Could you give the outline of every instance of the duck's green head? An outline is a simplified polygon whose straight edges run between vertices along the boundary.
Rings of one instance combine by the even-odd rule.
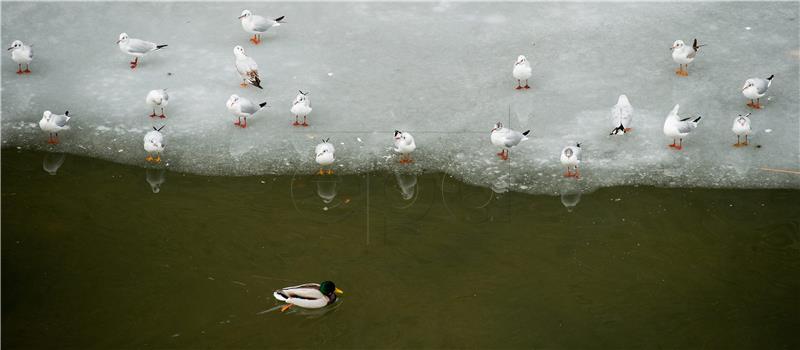
[[[325,281],[320,284],[320,285],[319,289],[322,294],[326,295],[330,295],[334,293],[339,294],[343,294],[343,291],[339,289],[335,286],[334,282],[330,281]]]

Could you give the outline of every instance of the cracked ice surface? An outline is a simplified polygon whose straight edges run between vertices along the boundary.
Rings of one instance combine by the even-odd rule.
[[[8,45],[17,38],[33,45],[35,53],[31,76],[18,76],[8,54],[2,60],[2,147],[69,152],[130,164],[143,164],[142,135],[155,124],[143,99],[150,89],[168,88],[171,98],[165,122],[166,162],[171,170],[207,174],[314,173],[313,149],[322,137],[330,137],[336,146],[337,168],[341,174],[377,170],[445,171],[471,183],[498,189],[552,194],[569,185],[589,189],[604,186],[645,184],[682,187],[800,188],[800,176],[758,170],[762,167],[797,170],[800,163],[800,37],[797,3],[410,3],[64,3],[2,2],[2,43]],[[739,90],[746,78],[776,74],[764,108],[751,115],[754,131],[749,148],[733,149],[732,118],[749,111]],[[671,150],[661,129],[665,117],[676,102],[684,115],[703,115],[700,126],[684,143],[684,151]],[[236,18],[243,8],[272,17],[286,15],[286,24],[267,33],[258,47],[249,43]],[[500,162],[488,134],[497,120],[517,130],[533,129],[530,140],[511,150],[511,161]],[[122,31],[133,37],[169,44],[167,48],[146,57],[134,72],[114,42]],[[259,64],[264,90],[239,88],[231,48],[240,44]],[[632,134],[610,138],[610,108],[621,93],[627,94],[636,111]],[[250,120],[247,130],[236,128],[224,102],[234,93],[271,106]],[[50,146],[36,124],[46,109],[59,113],[70,109],[72,130],[61,134],[62,145]],[[677,77],[668,47],[678,38],[688,42],[696,37],[705,45],[689,68],[689,77]],[[392,134],[395,129],[411,131],[418,144],[414,165],[402,167],[390,153]],[[563,179],[559,150],[577,141],[583,144],[582,180]],[[290,104],[298,89],[309,91],[313,108],[308,129],[291,127]],[[533,63],[532,90],[517,91],[511,74],[512,64],[521,53]]]

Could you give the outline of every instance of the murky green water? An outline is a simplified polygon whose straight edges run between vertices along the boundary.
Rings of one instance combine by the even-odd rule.
[[[206,177],[161,172],[66,155],[55,177],[42,170],[44,154],[2,151],[2,344],[4,348],[266,348],[309,347],[346,348],[800,348],[800,191],[783,190],[737,190],[610,188],[589,194],[558,197],[492,193],[489,189],[467,186],[441,174],[407,175],[381,174],[320,178],[312,176]],[[320,312],[277,312],[270,291],[285,285],[331,279],[346,292],[339,303]],[[155,183],[164,180],[157,195],[146,180]],[[45,160],[51,169],[60,159],[51,155]],[[578,204],[570,213],[561,202]]]

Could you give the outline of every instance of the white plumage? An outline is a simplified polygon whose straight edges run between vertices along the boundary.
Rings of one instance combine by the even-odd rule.
[[[33,57],[33,51],[31,46],[25,45],[21,40],[14,40],[8,50],[11,51],[11,57],[14,62],[18,64],[18,69],[17,74],[30,73],[29,65],[32,61]],[[21,67],[22,63],[26,65],[26,69],[23,71]]]
[[[287,304],[280,310],[283,312],[291,306],[295,305],[300,307],[314,309],[321,308],[333,303],[337,300],[337,294],[343,294],[343,291],[337,288],[333,282],[329,281],[325,281],[320,284],[314,283],[308,283],[296,286],[287,287],[274,291],[273,296],[278,300]]]
[[[631,125],[633,117],[633,108],[625,94],[619,96],[617,104],[611,109],[611,123],[613,128],[610,135],[623,135],[631,130]]]
[[[243,29],[247,32],[255,36],[249,40],[255,44],[259,44],[261,41],[260,35],[266,32],[271,28],[280,26],[281,22],[284,18],[283,16],[271,19],[260,16],[254,15],[250,10],[244,9],[239,17]]]
[[[410,133],[406,132],[399,131],[395,131],[394,138],[394,151],[402,155],[400,162],[403,163],[408,163],[412,162],[410,154],[415,151],[416,147],[415,141],[413,137]]]
[[[733,146],[739,146],[743,144],[740,141],[740,137],[745,135],[745,141],[743,145],[749,145],[748,136],[752,133],[751,125],[751,121],[749,117],[750,113],[746,115],[740,115],[734,118],[732,130],[737,136],[737,143]]]
[[[236,45],[233,50],[235,58],[235,67],[238,74],[243,82],[240,86],[245,87],[249,84],[261,89],[259,73],[258,72],[258,66],[254,59],[246,55],[243,47]]]
[[[578,170],[578,166],[580,163],[581,143],[578,143],[574,146],[568,146],[563,149],[560,156],[560,160],[561,164],[567,168],[567,172],[564,176],[570,177],[574,176],[575,177],[579,176]],[[573,174],[570,170],[574,167],[575,171]]]
[[[291,106],[290,111],[295,117],[295,121],[292,125],[299,126],[308,126],[307,117],[312,111],[311,104],[308,94],[301,91],[300,90],[298,94],[294,99]],[[304,120],[301,124],[298,119],[301,115]]]
[[[138,66],[138,58],[143,57],[149,53],[160,49],[168,45],[158,45],[155,43],[139,39],[131,38],[125,33],[121,33],[117,42],[120,50],[126,54],[135,57],[135,60],[130,62],[132,70]]]
[[[247,118],[252,116],[263,108],[267,103],[266,101],[262,103],[257,104],[246,98],[234,94],[230,96],[226,104],[227,109],[238,118],[237,122],[234,122],[235,125],[243,128],[247,128]],[[244,120],[242,123],[242,117]]]
[[[57,115],[48,110],[49,111],[44,111],[43,116],[39,122],[40,129],[49,133],[50,137],[49,138],[48,143],[53,144],[59,143],[58,133],[70,129],[68,123],[71,118],[67,110],[64,115]]]
[[[682,76],[688,76],[688,64],[694,60],[699,49],[702,45],[698,45],[697,39],[694,39],[692,46],[688,46],[681,40],[675,40],[671,48],[672,52],[672,58],[674,62],[679,64],[681,68],[675,73]],[[686,70],[682,69],[685,64],[686,66]]]
[[[150,117],[155,117],[166,118],[164,112],[164,108],[168,105],[169,101],[169,96],[166,89],[159,89],[155,90],[151,90],[147,95],[145,101],[148,106],[152,107],[153,111]],[[162,114],[156,115],[155,108],[160,108]]]
[[[515,146],[524,141],[528,140],[527,135],[529,134],[530,130],[524,132],[520,132],[507,128],[503,127],[502,123],[497,122],[491,132],[491,141],[493,145],[503,148],[501,152],[496,155],[500,156],[504,160],[508,160],[508,149]]]
[[[686,118],[680,119],[678,115],[679,105],[676,104],[667,117],[664,123],[663,131],[666,136],[673,138],[673,143],[669,146],[678,149],[682,149],[682,138],[686,137],[691,132],[696,128],[701,117],[698,116],[696,119]],[[676,145],[675,139],[678,138],[680,143]]]
[[[745,83],[742,88],[742,94],[747,98],[751,100],[747,105],[756,109],[761,108],[760,103],[760,98],[764,96],[771,85],[772,79],[775,77],[772,75],[766,79],[762,78],[753,78],[747,79]]]
[[[335,161],[335,148],[333,144],[329,142],[329,139],[325,139],[322,143],[318,144],[315,148],[315,159],[316,163],[323,167],[332,165]],[[320,176],[325,173],[322,169],[322,167],[319,171]],[[326,172],[329,174],[332,174],[334,170],[330,169]]]
[[[145,134],[143,141],[143,147],[147,154],[146,161],[155,163],[159,163],[161,160],[161,154],[164,150],[165,146],[163,134],[160,132],[164,126],[160,128],[153,127],[153,130]],[[156,157],[152,157],[155,153]]]
[[[515,89],[526,89],[530,88],[528,84],[528,80],[532,74],[532,70],[530,64],[524,55],[520,55],[515,63],[512,73],[514,77],[518,82],[518,87]],[[522,86],[520,82],[524,80],[525,82],[525,86]]]

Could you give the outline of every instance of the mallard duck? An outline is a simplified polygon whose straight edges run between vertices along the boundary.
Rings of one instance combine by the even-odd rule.
[[[333,281],[325,281],[319,284],[315,283],[309,283],[296,286],[288,287],[276,290],[273,294],[276,299],[287,304],[280,309],[282,313],[294,305],[305,308],[314,309],[322,308],[335,302],[337,298],[337,294],[343,294],[343,290],[337,289]]]

